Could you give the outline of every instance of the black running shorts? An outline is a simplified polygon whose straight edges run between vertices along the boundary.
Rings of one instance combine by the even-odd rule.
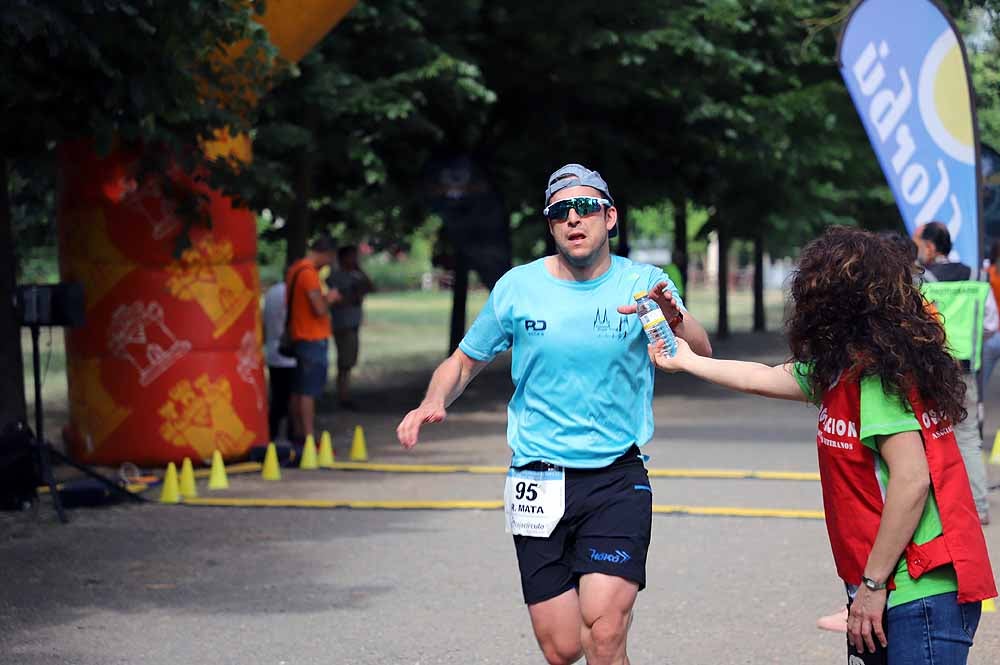
[[[562,519],[548,538],[514,535],[514,541],[520,571],[524,601],[530,605],[551,599],[577,586],[580,576],[589,573],[601,573],[635,581],[641,591],[645,586],[645,562],[651,534],[652,494],[647,473],[638,447],[634,446],[608,466],[596,469],[565,469],[565,512]],[[545,463],[535,462],[518,469],[546,470],[559,468]]]

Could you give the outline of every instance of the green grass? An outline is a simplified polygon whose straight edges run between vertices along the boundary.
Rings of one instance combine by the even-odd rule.
[[[365,301],[365,320],[361,332],[361,352],[358,372],[360,381],[375,380],[391,371],[406,371],[431,367],[446,354],[450,322],[451,292],[374,293]],[[752,292],[736,290],[729,295],[729,317],[731,332],[748,332],[752,326]],[[717,297],[715,289],[694,289],[691,294],[689,309],[711,332],[717,327]],[[784,296],[781,291],[769,291],[765,295],[766,317],[770,330],[780,329],[783,319]],[[468,294],[466,325],[470,325],[486,300],[487,291],[479,290]]]
[[[394,376],[411,372],[430,372],[447,354],[452,296],[450,292],[415,292],[372,293],[365,301],[365,319],[361,332],[361,353],[355,383],[359,386],[385,385]],[[46,411],[46,430],[52,439],[58,438],[56,429],[65,423],[67,411],[67,392],[65,352],[62,329],[42,330],[40,343],[43,384],[43,401]],[[715,328],[717,312],[715,289],[694,289],[688,301],[690,311],[711,331]],[[752,319],[752,294],[748,291],[730,292],[730,327],[733,332],[750,331]],[[24,330],[22,337],[22,349],[25,365],[25,388],[29,406],[29,417],[33,419],[33,393],[30,334]],[[780,329],[783,313],[783,294],[779,291],[768,291],[766,295],[768,329]],[[482,289],[469,293],[466,324],[470,325],[486,301],[487,292]],[[331,383],[334,370],[331,362]]]
[[[374,293],[365,299],[365,317],[361,332],[361,346],[358,371],[358,382],[375,381],[390,373],[411,371],[433,366],[447,355],[452,301],[451,292],[417,292]],[[470,325],[486,301],[487,291],[480,290],[469,293],[466,310],[466,326]]]

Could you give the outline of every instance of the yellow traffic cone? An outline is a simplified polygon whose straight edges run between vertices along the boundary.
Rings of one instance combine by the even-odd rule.
[[[989,464],[1000,465],[1000,431],[999,429],[995,437],[991,454],[989,458]]]
[[[332,441],[329,431],[324,431],[321,436],[318,457],[318,466],[325,468],[329,468],[333,466],[335,462],[335,458],[332,446]]]
[[[268,444],[265,456],[261,477],[265,480],[270,480],[277,481],[281,479],[280,469],[278,463],[277,454],[275,444],[272,442]]]
[[[354,462],[367,462],[368,458],[364,433],[361,425],[355,427],[350,454],[350,460]]]
[[[197,498],[197,492],[192,463],[189,457],[185,457],[182,463],[179,486],[179,490],[181,498]]]
[[[307,435],[299,468],[303,470],[315,470],[319,468],[317,461],[317,451],[314,437],[311,435]]]
[[[163,480],[160,501],[161,503],[176,504],[180,502],[180,497],[176,467],[174,463],[170,462],[167,467]]]
[[[225,467],[220,451],[216,450],[213,454],[212,464],[210,473],[210,477],[208,485],[208,490],[215,490],[228,489],[229,485]]]
[[[996,613],[997,611],[995,599],[992,598],[982,601],[982,613]]]

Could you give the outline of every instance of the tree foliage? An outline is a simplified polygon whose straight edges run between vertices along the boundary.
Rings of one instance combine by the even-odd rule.
[[[0,60],[7,65],[0,86],[0,121],[4,125],[3,153],[9,158],[24,154],[33,155],[60,141],[93,137],[99,150],[105,152],[117,141],[167,145],[182,154],[222,126],[245,131],[254,121],[251,93],[261,93],[275,54],[264,29],[253,19],[264,2],[235,3],[228,0],[177,0],[167,3],[150,0],[9,0],[0,11]],[[226,56],[226,46],[248,40],[248,48],[231,62]]]
[[[878,224],[892,205],[834,62],[836,26],[810,36],[808,20],[838,15],[845,3],[819,0],[697,0],[681,4],[638,0],[625,12],[608,3],[501,4],[472,0],[390,0],[361,4],[266,102],[257,134],[253,200],[286,216],[302,190],[295,166],[306,153],[314,160],[310,201],[316,223],[337,226],[346,235],[397,241],[426,218],[422,168],[435,153],[465,153],[479,161],[502,194],[512,223],[516,252],[522,259],[538,252],[546,230],[538,218],[545,175],[565,161],[579,161],[601,169],[623,209],[653,205],[679,196],[717,213],[739,235],[756,238],[762,225],[786,248],[824,224],[856,220]]]
[[[259,123],[254,135],[255,159],[244,180],[244,194],[255,206],[272,210],[277,218],[291,218],[305,188],[313,192],[308,203],[315,224],[334,229],[344,238],[365,238],[377,245],[395,244],[424,222],[428,214],[422,190],[423,168],[434,152],[451,140],[451,132],[434,110],[450,107],[457,121],[472,129],[480,124],[482,109],[494,101],[496,94],[484,86],[479,68],[432,38],[427,25],[438,19],[424,3],[413,0],[387,0],[377,3],[360,3],[319,47],[304,58],[292,75],[262,101]],[[304,161],[309,164],[309,186],[300,179]]]

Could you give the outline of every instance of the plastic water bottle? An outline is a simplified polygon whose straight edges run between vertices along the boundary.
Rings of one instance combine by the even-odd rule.
[[[632,295],[636,302],[637,312],[649,341],[654,344],[659,340],[664,340],[664,352],[671,357],[676,354],[677,345],[675,335],[666,321],[662,311],[655,301],[651,299],[646,291],[640,291]]]

